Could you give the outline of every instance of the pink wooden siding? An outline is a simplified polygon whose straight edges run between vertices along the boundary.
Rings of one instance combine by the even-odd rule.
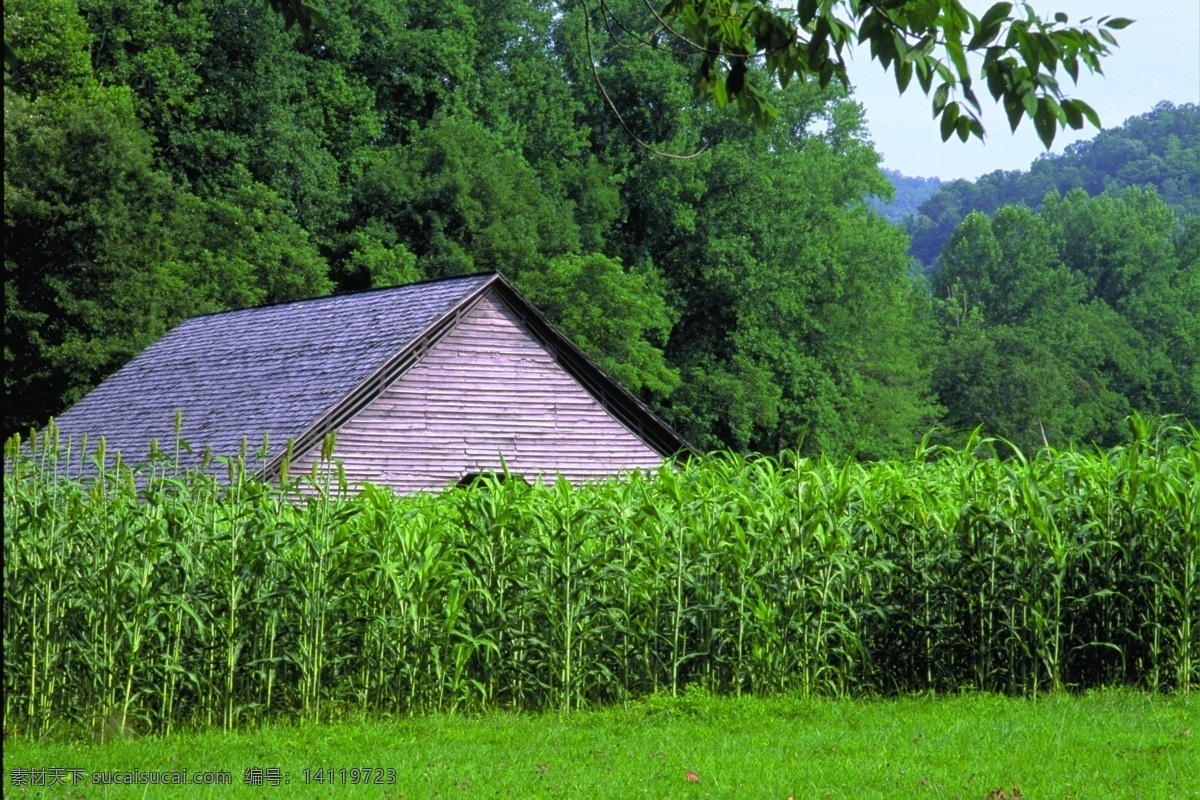
[[[352,484],[367,482],[390,486],[401,492],[443,488],[469,473],[500,469],[502,455],[511,473],[552,481],[559,472],[574,483],[641,469],[655,469],[663,458],[604,409],[527,330],[505,303],[489,291],[428,353],[339,430],[335,452]],[[291,474],[308,472],[320,451],[319,445],[296,461]]]

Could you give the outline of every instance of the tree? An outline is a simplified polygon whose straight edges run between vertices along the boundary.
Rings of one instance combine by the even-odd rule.
[[[555,324],[571,336],[572,340],[596,359],[600,366],[629,389],[660,400],[670,394],[679,384],[679,373],[665,362],[662,350],[674,322],[673,315],[664,298],[661,277],[649,267],[626,269],[618,261],[599,254],[561,256],[550,261],[546,269],[522,272],[516,286]]]
[[[580,237],[567,198],[550,192],[536,171],[517,151],[466,114],[435,119],[414,135],[409,144],[376,151],[365,169],[355,197],[355,217],[388,227],[418,258],[425,275],[435,277],[498,269],[514,277],[529,269],[544,268],[547,258],[579,251]]]
[[[993,324],[1018,324],[1035,317],[1056,314],[1082,300],[1084,291],[1078,275],[1063,267],[1045,221],[1033,212],[1023,206],[1006,206],[991,220],[978,211],[970,214],[948,244],[942,256],[942,268],[934,279],[934,291],[944,295],[955,285],[966,291],[969,299],[981,308],[986,323]]]
[[[140,0],[11,0],[4,12],[18,63],[6,71],[6,387],[23,400],[19,424],[44,421],[181,317],[206,311],[488,269],[501,269],[599,362],[703,447],[773,450],[801,443],[804,450],[875,457],[906,453],[941,411],[932,393],[935,313],[909,271],[903,234],[867,209],[865,198],[889,194],[857,105],[838,81],[839,45],[892,33],[949,29],[998,64],[1060,41],[1057,58],[1070,59],[1072,43],[1003,4],[976,20],[949,1],[802,3],[796,14],[722,2],[649,8],[640,0],[568,5],[554,0],[442,0],[421,4],[373,0],[326,0],[309,24],[281,25],[304,10],[292,0],[147,3]],[[1003,371],[979,376],[978,386],[1028,395],[1009,404],[1040,417],[1049,436],[1093,435],[1116,412],[1090,398],[1178,406],[1184,389],[1153,390],[1156,379],[1180,387],[1195,370],[1137,369],[1139,347],[1191,342],[1188,298],[1124,285],[1121,266],[1063,267],[1062,242],[1087,236],[1073,219],[1003,212],[966,238],[957,277],[977,305],[979,341],[954,339],[965,370],[970,352],[1023,378],[1005,384]],[[953,37],[940,33],[926,43],[879,45],[890,69],[925,80],[945,117],[967,89],[955,63]],[[1146,260],[1158,252],[1193,253],[1192,239],[1176,231],[1167,246],[1149,221],[1136,282],[1191,287],[1185,272],[1156,272]],[[715,47],[673,59],[660,51],[678,32],[707,47],[687,8],[702,16],[737,10],[714,35]],[[770,39],[770,13],[794,24],[780,46],[736,53],[722,42],[746,25]],[[1143,174],[1187,158],[1184,138],[1131,163]],[[713,99],[775,124],[761,127],[712,110]],[[989,399],[970,407],[939,383],[963,422]],[[704,158],[654,158],[628,134],[663,153],[705,152]],[[975,130],[961,109],[948,134]],[[988,270],[966,260],[995,251]],[[853,37],[831,19],[859,21]],[[1058,102],[1038,85],[1029,99]],[[616,36],[595,35],[606,19]]]
[[[162,331],[171,309],[178,307],[186,290],[163,245],[171,240],[166,219],[180,199],[169,179],[154,168],[146,135],[139,129],[128,88],[98,86],[86,57],[89,38],[73,0],[27,0],[6,4],[6,29],[23,60],[5,84],[5,341],[6,435],[80,397],[80,391]]]
[[[1084,302],[1101,304],[1112,310],[1121,323],[1136,332],[1136,360],[1125,372],[1139,379],[1125,382],[1123,391],[1138,410],[1146,414],[1173,413],[1200,420],[1200,393],[1196,392],[1197,365],[1200,355],[1200,260],[1186,251],[1188,238],[1196,228],[1196,216],[1181,221],[1154,191],[1132,188],[1119,197],[1103,195],[1091,199],[1080,189],[1062,198],[1050,194],[1042,210],[1063,263],[1082,276],[1088,291]]]
[[[1122,437],[1124,418],[1133,411],[1148,414],[1173,413],[1200,420],[1196,375],[1196,355],[1200,347],[1200,265],[1185,255],[1191,221],[1181,229],[1170,209],[1152,193],[1132,188],[1122,197],[1090,197],[1080,188],[1063,198],[1050,193],[1039,213],[1017,205],[1003,206],[991,220],[978,211],[967,216],[941,254],[942,268],[933,280],[943,344],[932,379],[950,428],[968,430],[980,424],[1029,451],[1044,445],[1091,441],[1107,445]]]

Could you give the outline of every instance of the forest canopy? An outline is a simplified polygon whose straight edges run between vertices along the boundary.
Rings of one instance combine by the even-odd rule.
[[[1018,210],[963,218],[942,257],[947,266],[931,286],[913,274],[905,231],[871,211],[868,201],[891,194],[857,102],[838,81],[779,81],[761,61],[740,60],[777,119],[772,126],[751,125],[695,89],[701,55],[676,59],[605,36],[588,36],[586,10],[547,2],[331,0],[322,6],[320,30],[289,27],[265,4],[204,0],[178,4],[131,0],[14,0],[5,5],[6,41],[17,58],[5,71],[5,434],[45,423],[179,320],[198,313],[491,269],[500,270],[604,366],[701,448],[776,451],[785,447],[870,458],[906,453],[936,425],[952,433],[981,423],[1025,446],[1109,440],[1131,409],[1197,417],[1197,228],[1152,193],[1057,197],[1037,212]],[[654,28],[644,3],[607,3],[622,20]],[[704,154],[692,159],[657,158],[629,132],[656,151]],[[597,76],[621,118],[597,90]]]
[[[1077,188],[1093,196],[1107,192],[1117,196],[1129,187],[1153,188],[1163,201],[1181,217],[1200,213],[1200,105],[1161,103],[1148,113],[1126,119],[1122,125],[1101,131],[1094,138],[1068,145],[1062,154],[1043,154],[1025,171],[996,170],[973,181],[958,180],[947,183],[921,200],[919,206],[906,222],[912,241],[911,252],[930,270],[952,233],[973,210],[991,215],[1008,203],[1037,208],[1049,191],[1064,195]]]

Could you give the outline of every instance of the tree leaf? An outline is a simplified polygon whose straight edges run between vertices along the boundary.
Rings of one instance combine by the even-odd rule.
[[[960,78],[968,78],[970,74],[969,68],[967,64],[961,42],[952,39],[946,43],[946,48],[950,55]]]
[[[725,88],[728,95],[733,96],[738,95],[744,89],[746,80],[746,64],[744,59],[739,59],[734,62],[729,74],[725,82]]]
[[[961,142],[966,143],[970,137],[972,118],[965,116],[960,116],[956,123],[956,132]]]
[[[945,108],[942,114],[940,129],[943,142],[947,141],[954,132],[959,115],[959,111],[957,103],[951,102]]]
[[[1024,107],[1027,114],[1032,117],[1036,114],[1038,106],[1038,98],[1032,85],[1027,85],[1027,87],[1021,91],[1021,102]]]
[[[1073,130],[1078,130],[1082,128],[1084,119],[1082,111],[1074,100],[1067,99],[1062,102],[1061,107],[1067,122]]]
[[[1064,68],[1071,77],[1075,83],[1078,83],[1079,67],[1077,58],[1072,57],[1064,58],[1062,63]]]
[[[928,94],[932,85],[933,71],[928,63],[928,59],[924,57],[919,57],[914,63],[919,84],[924,93]]]
[[[1073,101],[1076,106],[1094,127],[1100,129],[1102,126],[1097,113],[1093,110],[1091,106],[1082,100],[1076,99]]]
[[[979,21],[978,29],[987,29],[993,26],[1000,25],[1002,21],[1011,15],[1013,4],[1008,2],[998,2],[991,6],[983,15]]]
[[[935,117],[945,108],[948,98],[950,87],[949,83],[942,83],[935,91],[932,102]]]
[[[1042,98],[1038,105],[1034,120],[1035,129],[1040,139],[1048,150],[1051,146],[1057,131],[1057,119],[1049,103],[1049,98]]]
[[[898,90],[902,94],[907,88],[913,75],[913,62],[906,60],[898,62],[895,73]]]
[[[1005,111],[1010,125],[1010,129],[1015,132],[1025,114],[1022,103],[1016,98],[1012,96],[1006,96],[1004,103],[1005,107]]]
[[[719,78],[711,83],[711,94],[718,108],[722,109],[728,104],[727,83]]]

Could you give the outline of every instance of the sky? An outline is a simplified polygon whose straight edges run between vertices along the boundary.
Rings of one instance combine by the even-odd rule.
[[[1149,112],[1157,102],[1200,103],[1200,1],[1191,0],[1032,0],[1032,6],[1042,17],[1065,11],[1073,25],[1084,17],[1119,16],[1134,19],[1135,24],[1114,33],[1119,44],[1101,64],[1104,75],[1090,75],[1082,65],[1078,86],[1059,70],[1067,96],[1081,98],[1096,110],[1104,128],[1118,127],[1126,118]],[[973,178],[997,170],[1025,170],[1045,150],[1027,117],[1013,134],[1001,106],[993,101],[978,76],[976,93],[983,105],[983,123],[988,135],[984,143],[972,137],[966,145],[954,137],[943,143],[927,97],[914,80],[902,97],[898,93],[893,73],[883,71],[865,48],[847,64],[856,99],[864,105],[871,136],[883,157],[883,166],[914,177]],[[1094,137],[1098,131],[1087,122],[1082,130],[1059,130],[1051,151],[1059,154],[1068,143]],[[966,8],[980,16],[991,4],[991,0],[965,0]]]

